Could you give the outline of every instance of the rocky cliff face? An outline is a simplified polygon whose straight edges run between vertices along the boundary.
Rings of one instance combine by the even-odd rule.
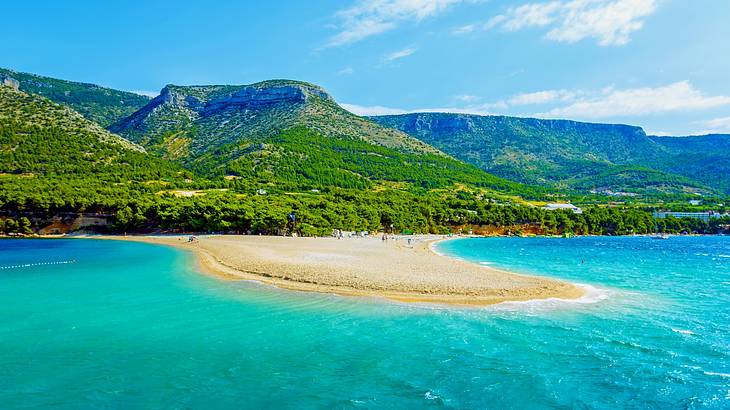
[[[225,109],[248,109],[253,110],[266,109],[278,105],[298,105],[306,103],[310,95],[316,95],[321,98],[331,98],[325,93],[310,94],[303,86],[283,85],[268,87],[260,87],[250,86],[237,91],[230,95],[221,97],[210,101],[205,105],[205,111],[208,112]],[[199,103],[196,99],[194,103]]]
[[[245,86],[184,86],[168,85],[161,90],[160,94],[147,105],[129,117],[110,127],[111,130],[128,134],[131,139],[135,139],[135,128],[140,127],[146,129],[150,128],[148,122],[158,123],[165,128],[174,128],[185,127],[187,123],[225,111],[237,111],[244,115],[257,111],[277,110],[284,111],[295,111],[311,100],[317,98],[334,103],[333,98],[320,88],[309,84],[290,81],[269,81]]]
[[[169,85],[162,89],[160,94],[144,107],[111,127],[111,130],[145,146],[159,146],[166,156],[183,159],[175,147],[176,154],[172,155],[173,147],[185,146],[189,157],[194,157],[223,146],[237,143],[244,144],[270,138],[283,130],[295,127],[306,127],[326,136],[361,139],[374,144],[418,152],[439,153],[435,149],[399,131],[384,128],[366,119],[357,116],[342,109],[324,89],[309,83],[287,80],[272,80],[249,85],[237,86],[220,85],[212,86],[181,86]]]
[[[270,81],[246,86],[189,86],[191,87],[169,85],[162,89],[160,96],[155,99],[160,103],[167,104],[192,110],[201,113],[205,113],[228,108],[249,110],[266,109],[278,105],[296,105],[303,104],[314,98],[319,98],[330,101],[335,101],[325,91],[317,87],[305,83],[283,82]]]
[[[203,86],[183,87],[169,85],[162,89],[160,96],[153,101],[159,105],[165,104],[183,109],[190,110],[203,115],[226,109],[247,110],[257,110],[268,109],[278,106],[287,106],[292,107],[307,103],[311,98],[319,98],[330,101],[335,101],[324,90],[305,84],[279,83],[269,82],[240,87],[220,86]]]
[[[491,116],[451,113],[415,113],[411,114],[378,116],[371,117],[376,122],[396,127],[409,133],[433,133],[445,135],[456,133],[483,132],[492,128],[496,131],[504,132],[509,128],[515,128],[520,127],[568,133],[581,133],[610,132],[619,133],[630,138],[641,138],[646,139],[646,135],[641,127],[619,124],[586,123],[568,120],[561,120],[499,116]]]
[[[20,90],[19,89],[20,84],[18,81],[11,77],[4,74],[0,73],[0,85],[9,87],[16,91]]]
[[[691,184],[675,175],[667,175],[662,173],[670,172],[688,176],[696,176],[666,165],[668,150],[654,139],[648,137],[640,127],[618,124],[585,123],[576,121],[442,113],[416,113],[412,114],[372,117],[380,125],[397,129],[417,138],[455,157],[478,166],[493,174],[525,183],[580,187],[592,184],[597,188],[608,186],[617,191],[628,189],[623,177],[628,171],[634,179],[653,179],[657,189],[681,192]],[[616,177],[617,173],[623,176],[620,182]]]

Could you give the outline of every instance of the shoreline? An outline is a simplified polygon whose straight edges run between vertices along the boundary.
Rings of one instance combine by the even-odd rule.
[[[461,237],[423,236],[410,237],[412,243],[406,243],[407,238],[383,242],[376,238],[295,238],[287,237],[218,235],[201,237],[192,243],[182,236],[85,236],[81,238],[134,241],[175,247],[193,253],[198,271],[225,280],[251,280],[288,290],[335,294],[343,296],[374,297],[409,303],[426,303],[467,306],[483,306],[506,302],[519,302],[550,299],[576,300],[587,293],[583,286],[553,279],[508,272],[439,254],[433,248],[434,243]]]

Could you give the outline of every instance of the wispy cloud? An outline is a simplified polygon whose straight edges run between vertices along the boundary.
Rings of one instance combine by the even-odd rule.
[[[433,107],[427,108],[407,109],[379,106],[365,106],[354,104],[342,103],[341,106],[347,110],[357,115],[365,116],[386,115],[395,115],[413,113],[431,112],[448,113],[474,114],[477,115],[491,115],[492,113],[482,107],[475,106],[470,108],[466,107],[462,108],[458,107],[449,107],[437,108]]]
[[[675,136],[676,134],[670,132],[662,131],[656,131],[648,129],[645,129],[645,130],[646,135],[655,136],[662,136],[666,137]]]
[[[730,117],[724,117],[720,118],[717,118],[706,121],[700,123],[705,129],[704,133],[730,133]]]
[[[606,88],[597,93],[586,93],[580,94],[565,106],[554,108],[539,115],[543,116],[560,117],[585,118],[593,119],[626,116],[631,117],[666,113],[696,111],[730,105],[730,96],[707,96],[697,89],[688,81],[682,81],[654,88],[648,87],[625,89]]]
[[[410,111],[402,109],[380,106],[364,106],[355,104],[341,103],[340,106],[345,109],[357,115],[363,116],[386,115],[392,115],[405,114]]]
[[[609,119],[623,117],[633,117],[637,118],[652,115],[699,111],[730,106],[730,96],[707,96],[687,81],[680,81],[665,86],[618,89],[611,87],[598,90],[573,90],[559,89],[517,94],[505,99],[487,103],[477,103],[478,97],[467,95],[454,97],[463,105],[454,107],[408,109],[378,106],[363,106],[352,104],[342,104],[347,110],[360,115],[376,115],[399,114],[418,112],[441,112],[483,115],[502,115],[506,114],[544,118],[561,118],[581,120]],[[730,132],[730,116],[701,123],[710,132]]]
[[[482,98],[481,97],[473,95],[463,94],[459,95],[454,96],[454,99],[461,102],[468,103],[473,103],[480,100]]]
[[[132,90],[128,92],[131,92],[140,95],[151,97],[155,97],[159,95],[160,94],[159,91],[143,90]]]
[[[387,54],[382,59],[386,62],[391,62],[411,55],[415,53],[417,49],[413,48],[407,48]]]
[[[525,28],[536,27],[549,28],[545,38],[559,42],[574,43],[587,38],[593,38],[602,46],[619,46],[627,44],[630,40],[631,34],[643,28],[645,18],[653,14],[656,9],[656,0],[560,0],[527,4],[510,8],[503,14],[495,16],[483,25],[483,29],[499,28],[508,31],[517,31]]]
[[[457,27],[452,30],[452,34],[453,34],[457,35],[470,33],[476,30],[479,27],[475,24],[469,24]]]
[[[354,73],[354,69],[351,67],[347,67],[342,69],[337,72],[338,75],[350,75]]]
[[[518,94],[513,96],[508,100],[505,103],[512,106],[533,105],[551,103],[558,101],[569,101],[575,98],[581,92],[562,89],[560,90],[548,90],[526,93]]]
[[[452,5],[465,0],[360,0],[355,6],[340,11],[335,15],[339,21],[337,25],[339,32],[328,39],[324,47],[335,47],[357,42],[369,37],[389,31],[395,28],[404,21],[420,21],[425,18],[435,16],[442,12]]]

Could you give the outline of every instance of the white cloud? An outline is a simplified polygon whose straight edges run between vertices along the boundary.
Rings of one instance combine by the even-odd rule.
[[[137,94],[154,98],[160,94],[159,91],[143,90],[133,90],[129,91],[129,92]]]
[[[458,95],[454,96],[455,99],[462,102],[471,103],[475,102],[481,99],[480,97],[473,95],[461,94],[463,95]]]
[[[628,44],[632,33],[641,29],[644,23],[644,19],[654,13],[656,9],[656,0],[561,0],[539,3],[530,3],[508,9],[506,13],[494,17],[485,24],[484,29],[498,27],[508,31],[515,31],[530,27],[550,27],[545,37],[553,41],[572,43],[588,38],[595,38],[600,46],[618,46]]]
[[[506,15],[500,15],[493,18],[487,23],[487,27],[493,27],[499,25],[510,31],[516,31],[526,27],[540,27],[549,25],[555,21],[555,15],[564,5],[560,2],[552,2],[542,4],[538,3],[532,4],[527,4],[514,8],[510,8]]]
[[[365,116],[384,115],[393,115],[413,113],[431,112],[444,113],[456,113],[482,115],[491,115],[492,113],[487,110],[482,106],[477,106],[461,108],[455,107],[433,108],[405,109],[380,106],[364,106],[353,104],[342,103],[340,106],[349,111],[357,115]]]
[[[706,134],[713,133],[730,133],[730,117],[723,117],[709,120],[701,123],[707,130],[702,133]]]
[[[465,25],[458,27],[457,27],[452,30],[452,34],[458,35],[462,34],[466,34],[475,31],[477,27],[475,24],[467,24],[469,25]]]
[[[450,6],[464,0],[360,0],[358,4],[350,8],[339,11],[336,15],[340,22],[337,26],[341,30],[328,40],[325,47],[335,47],[358,42],[368,37],[386,32],[395,28],[403,21],[419,21],[425,18],[437,15],[445,10]]]
[[[380,106],[364,106],[353,104],[341,104],[345,109],[359,115],[390,115],[423,112],[438,112],[483,115],[513,115],[544,118],[564,118],[578,120],[592,120],[625,117],[644,117],[650,115],[681,113],[714,109],[721,107],[730,106],[730,96],[707,96],[686,80],[662,86],[619,89],[612,87],[595,90],[573,90],[559,89],[517,94],[505,99],[488,103],[477,103],[480,98],[472,95],[458,95],[453,98],[464,105],[455,107],[406,109]],[[730,133],[730,116],[697,123],[707,130],[704,133]],[[529,106],[536,106],[545,111],[535,112],[514,111]],[[657,132],[653,135],[665,134]]]
[[[554,108],[544,113],[539,114],[540,116],[586,118],[607,118],[621,116],[638,116],[663,113],[694,111],[730,105],[730,96],[707,96],[695,88],[687,81],[681,81],[669,85],[652,88],[648,87],[618,90],[612,88],[608,88],[592,95],[584,94],[578,97],[566,106]]]
[[[384,115],[391,115],[404,114],[409,112],[402,109],[379,106],[364,106],[353,104],[341,103],[340,106],[346,110],[357,115],[363,116]]]
[[[585,93],[579,90],[571,90],[561,89],[559,90],[545,90],[533,92],[516,94],[507,99],[485,104],[482,106],[491,110],[505,111],[512,107],[518,106],[537,105],[553,105],[556,103],[573,101],[580,95]]]
[[[658,136],[669,137],[676,135],[676,134],[664,131],[658,131],[648,130],[649,129],[645,130],[646,135],[654,136]]]
[[[506,103],[513,106],[518,105],[533,105],[550,103],[558,101],[570,101],[576,96],[577,92],[561,89],[563,90],[548,90],[518,94],[510,98]]]
[[[390,53],[384,56],[384,58],[383,58],[385,62],[391,62],[411,55],[415,53],[417,49],[413,48],[408,48],[401,50]]]
[[[342,69],[337,72],[338,75],[350,75],[354,73],[354,69],[351,67],[347,67]]]

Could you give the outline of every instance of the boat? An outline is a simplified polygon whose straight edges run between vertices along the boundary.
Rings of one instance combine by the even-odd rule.
[[[666,240],[670,238],[668,234],[657,234],[659,235],[655,235],[651,236],[651,239],[657,239]]]

